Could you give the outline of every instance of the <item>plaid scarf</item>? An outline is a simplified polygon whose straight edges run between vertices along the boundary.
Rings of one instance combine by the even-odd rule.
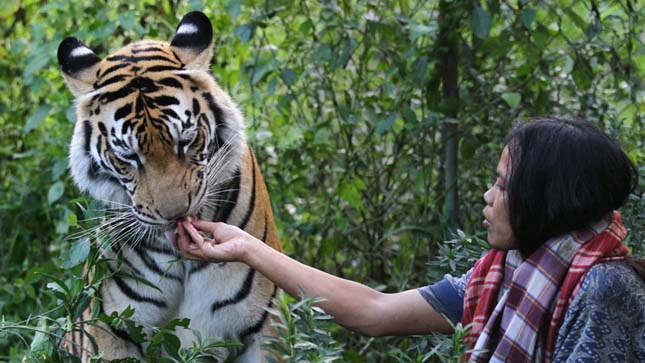
[[[465,359],[474,362],[551,362],[556,338],[568,306],[579,289],[585,274],[596,263],[609,260],[623,259],[628,249],[621,243],[627,232],[621,221],[619,213],[615,211],[610,224],[608,218],[589,227],[548,241],[540,247],[525,261],[518,250],[505,251],[491,250],[476,263],[470,280],[466,288],[462,325],[472,324],[470,335],[465,339],[471,350]]]

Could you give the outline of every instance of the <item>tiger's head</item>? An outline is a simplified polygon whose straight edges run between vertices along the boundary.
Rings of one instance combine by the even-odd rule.
[[[58,48],[58,58],[63,76],[75,99],[77,120],[70,148],[70,166],[73,179],[80,189],[106,204],[127,209],[127,215],[142,227],[153,229],[169,228],[177,219],[199,212],[217,183],[233,174],[241,161],[246,142],[242,115],[228,95],[220,88],[210,72],[210,62],[212,55],[212,27],[208,18],[201,12],[191,12],[183,17],[171,42],[143,40],[127,46],[102,59],[76,38],[65,38]]]

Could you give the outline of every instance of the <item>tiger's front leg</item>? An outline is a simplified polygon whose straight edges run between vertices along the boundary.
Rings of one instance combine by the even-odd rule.
[[[112,277],[102,283],[100,291],[101,308],[103,313],[109,316],[114,313],[119,314],[131,307],[134,311],[132,316],[128,318],[138,325],[142,327],[147,341],[152,336],[152,327],[163,327],[175,317],[183,295],[184,265],[176,262],[177,256],[172,250],[158,248],[154,249],[141,247],[133,248],[127,247],[122,250],[121,263],[118,267],[112,258],[108,263],[110,269],[116,272]],[[125,327],[116,327],[101,323],[96,327],[92,327],[93,334],[100,351],[106,359],[112,359],[132,357],[138,359],[144,359],[147,342],[139,343]],[[146,280],[147,284],[137,280]]]

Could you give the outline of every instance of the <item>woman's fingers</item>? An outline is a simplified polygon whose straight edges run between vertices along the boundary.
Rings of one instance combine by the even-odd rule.
[[[194,221],[182,221],[177,223],[177,245],[179,250],[184,257],[189,259],[217,261],[241,261],[244,255],[244,244],[246,233],[237,227],[218,222],[215,223],[209,222]],[[200,231],[211,232],[214,238],[212,239],[205,238]]]
[[[191,240],[201,248],[202,247],[204,243],[204,239],[197,229],[193,226],[191,222],[181,222],[181,223]]]
[[[234,231],[239,230],[238,228],[221,222],[209,222],[193,219],[190,223],[194,226],[196,230],[205,232],[210,233],[215,241],[219,242],[227,240],[231,238]]]

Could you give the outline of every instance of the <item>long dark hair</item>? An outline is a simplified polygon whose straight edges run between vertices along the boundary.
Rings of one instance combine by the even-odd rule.
[[[637,185],[638,175],[635,165],[621,149],[617,142],[592,123],[582,120],[554,118],[539,118],[520,123],[511,130],[506,140],[510,158],[510,172],[507,185],[509,217],[512,230],[522,252],[528,256],[550,238],[582,228],[604,217],[621,206]]]

